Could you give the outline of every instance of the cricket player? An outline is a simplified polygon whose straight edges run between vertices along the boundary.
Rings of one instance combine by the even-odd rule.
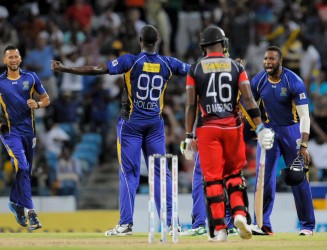
[[[95,66],[70,67],[66,67],[57,61],[52,61],[52,68],[57,71],[84,75],[91,74],[95,75],[100,74],[120,74],[124,73],[125,86],[121,101],[122,106],[117,126],[117,145],[118,157],[121,168],[119,173],[120,177],[120,219],[116,227],[105,232],[105,236],[128,235],[132,235],[133,218],[135,198],[140,179],[140,171],[141,149],[148,165],[148,156],[155,154],[165,155],[166,152],[164,122],[162,115],[164,103],[164,96],[168,80],[173,74],[182,76],[186,76],[189,68],[189,65],[171,57],[159,55],[156,51],[156,44],[158,40],[158,36],[157,29],[151,25],[147,25],[142,28],[140,38],[140,43],[142,52],[137,55],[125,54],[112,61]],[[158,214],[160,210],[160,168],[159,159],[155,159],[155,200]],[[171,180],[170,173],[167,165],[167,225],[171,225],[172,206],[171,199],[172,199]]]
[[[310,127],[310,120],[308,106],[308,100],[305,85],[298,75],[286,68],[282,66],[283,59],[281,50],[276,46],[268,47],[264,55],[263,64],[264,70],[258,74],[252,79],[251,86],[252,92],[254,97],[257,101],[261,100],[263,106],[267,117],[264,126],[273,130],[276,134],[274,143],[272,149],[266,152],[264,183],[263,218],[263,226],[261,229],[257,227],[252,228],[253,234],[268,235],[272,235],[273,231],[270,216],[272,212],[275,197],[276,187],[276,169],[278,159],[282,155],[288,167],[298,155],[302,156],[306,165],[310,162],[310,157],[307,151]],[[298,218],[300,222],[300,230],[299,235],[308,236],[312,236],[315,225],[315,218],[310,187],[307,178],[300,184],[292,187]],[[259,160],[261,147],[258,143],[257,152],[257,175],[258,177]]]
[[[244,239],[250,239],[252,235],[249,224],[251,220],[247,208],[248,204],[246,188],[241,172],[246,160],[245,151],[245,143],[243,137],[243,124],[238,113],[238,94],[240,90],[249,114],[255,122],[259,143],[266,149],[271,148],[274,136],[270,130],[263,127],[260,111],[253,98],[247,74],[241,64],[225,56],[224,52],[228,49],[228,41],[223,30],[216,26],[209,26],[201,33],[200,45],[206,56],[191,66],[187,78],[186,86],[187,92],[185,129],[186,129],[186,155],[191,155],[194,137],[193,132],[198,107],[201,114],[197,122],[196,131],[201,168],[204,176],[205,195],[209,232],[208,241],[227,241],[227,226],[225,222],[225,208],[224,187],[226,187],[229,198],[235,226],[239,229],[239,236]]]
[[[30,230],[35,230],[41,228],[42,226],[34,210],[34,206],[32,198],[31,183],[30,177],[31,177],[33,157],[36,144],[36,135],[34,119],[34,109],[43,108],[50,104],[50,99],[38,77],[34,72],[21,70],[20,65],[22,61],[19,50],[15,47],[10,45],[5,48],[3,61],[7,68],[0,76],[0,102],[3,112],[3,116],[0,121],[1,135],[1,139],[10,157],[15,173],[14,181],[10,193],[9,209],[14,213],[17,222],[23,227],[27,227],[27,219],[29,223]],[[34,100],[34,95],[38,96],[39,101]]]

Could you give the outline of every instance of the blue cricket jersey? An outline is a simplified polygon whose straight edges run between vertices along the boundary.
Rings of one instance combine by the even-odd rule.
[[[111,75],[124,73],[124,78],[126,86],[123,93],[121,115],[123,119],[138,118],[148,118],[157,117],[161,114],[164,104],[164,95],[167,85],[167,81],[173,74],[178,75],[185,76],[189,70],[189,65],[175,58],[171,57],[158,55],[158,53],[149,53],[143,52],[137,55],[125,54],[112,61],[108,61],[107,66]]]
[[[27,104],[27,100],[32,98],[34,92],[37,92],[40,96],[46,92],[40,81],[38,77],[34,72],[20,70],[20,78],[15,80],[11,80],[7,78],[7,71],[0,75],[0,101],[5,117],[6,117],[10,133],[16,133],[20,134],[31,133],[35,133],[34,122],[34,111]]]
[[[266,123],[273,126],[287,126],[295,124],[299,122],[299,119],[296,110],[296,105],[301,105],[308,104],[307,93],[303,82],[300,77],[290,70],[284,67],[280,79],[279,83],[273,83],[268,80],[268,74],[264,71],[261,72],[254,77],[251,82],[251,87],[254,98],[258,101],[261,97],[264,106],[267,118]]]

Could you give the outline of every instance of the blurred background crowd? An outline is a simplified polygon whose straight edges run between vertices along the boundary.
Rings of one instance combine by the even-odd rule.
[[[146,23],[156,26],[160,34],[160,45],[158,49],[161,54],[173,56],[191,64],[203,56],[197,44],[200,31],[210,24],[216,24],[224,30],[230,42],[229,55],[233,58],[241,57],[250,78],[262,70],[262,61],[265,50],[269,45],[276,45],[282,49],[284,57],[284,65],[300,75],[305,83],[310,97],[311,127],[311,137],[308,148],[312,157],[310,179],[316,181],[327,181],[327,61],[322,60],[327,56],[327,0],[119,0],[14,0],[2,0],[0,8],[0,54],[8,44],[19,47],[23,60],[21,68],[37,72],[51,99],[51,105],[45,109],[35,110],[38,144],[34,161],[32,182],[34,195],[75,195],[80,208],[110,208],[108,193],[118,192],[118,164],[116,154],[116,122],[120,107],[120,94],[123,87],[123,76],[80,76],[68,74],[58,74],[51,71],[50,64],[51,59],[61,60],[66,66],[96,65],[101,62],[105,62],[125,53],[136,54],[140,52],[139,41],[139,32]],[[165,97],[166,143],[168,152],[179,156],[180,186],[181,192],[190,192],[193,169],[193,161],[187,161],[180,155],[179,145],[185,134],[184,127],[185,79],[174,77],[169,82]],[[255,177],[255,145],[254,134],[246,123],[245,138],[247,145],[247,165],[245,169],[249,190],[252,191]],[[5,149],[1,145],[0,170],[0,195],[7,195],[12,182],[13,170]],[[146,167],[143,163],[140,193],[147,192]],[[277,184],[278,191],[284,191],[288,188],[279,180]],[[278,167],[285,167],[282,158]],[[1,64],[1,72],[6,68]]]

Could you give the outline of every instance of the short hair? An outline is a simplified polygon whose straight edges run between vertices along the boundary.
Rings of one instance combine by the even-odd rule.
[[[146,44],[155,44],[157,42],[158,38],[158,34],[157,30],[154,26],[150,25],[146,25],[141,29],[141,33],[140,37],[142,42]]]
[[[11,50],[18,50],[18,48],[12,45],[8,45],[4,50],[3,54],[7,53],[6,52],[6,51]]]
[[[280,48],[276,46],[270,46],[265,50],[268,51],[274,51],[278,52],[280,58],[282,58],[283,57],[282,52]]]

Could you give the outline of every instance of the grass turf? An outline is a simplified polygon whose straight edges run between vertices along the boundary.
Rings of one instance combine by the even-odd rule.
[[[249,240],[243,240],[236,236],[229,237],[227,242],[208,242],[206,236],[189,237],[179,237],[179,241],[176,245],[171,242],[171,237],[167,237],[167,243],[163,244],[159,242],[160,235],[156,234],[156,241],[150,245],[147,241],[147,234],[134,234],[133,236],[119,237],[105,237],[103,233],[54,233],[35,232],[31,233],[0,233],[0,249],[22,249],[26,250],[45,249],[57,249],[84,250],[88,249],[92,250],[103,249],[149,249],[153,250],[158,249],[198,249],[224,249],[243,250],[263,249],[267,250],[272,249],[295,249],[293,250],[310,249],[314,250],[323,249],[327,249],[327,233],[315,233],[313,237],[301,237],[296,233],[277,233],[273,236],[254,236]]]

